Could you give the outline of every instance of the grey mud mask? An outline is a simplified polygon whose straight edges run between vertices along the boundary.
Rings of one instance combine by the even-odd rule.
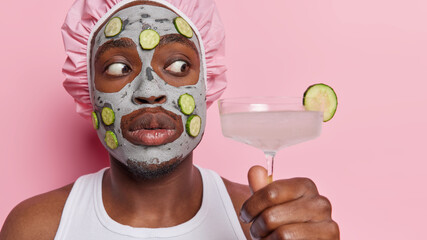
[[[150,29],[158,33],[160,37],[172,34],[180,34],[174,24],[174,19],[178,17],[176,13],[166,8],[152,5],[136,5],[119,10],[109,18],[119,17],[123,24],[121,31],[113,37],[106,37],[104,31],[108,24],[104,24],[95,35],[91,51],[90,76],[90,86],[91,100],[94,107],[94,116],[98,121],[97,134],[103,144],[112,156],[127,166],[142,168],[140,171],[163,165],[173,165],[178,163],[188,155],[197,145],[200,141],[204,131],[206,115],[205,90],[206,89],[204,75],[203,62],[199,41],[195,35],[187,39],[195,44],[200,61],[200,70],[197,83],[183,86],[173,86],[163,79],[153,70],[152,61],[156,48],[149,50],[144,50],[140,43],[140,35],[143,30]],[[97,89],[94,82],[95,74],[95,56],[99,48],[109,41],[113,41],[124,38],[131,39],[135,45],[142,64],[141,70],[132,81],[128,83],[117,92],[104,92]],[[189,113],[182,110],[178,101],[182,95],[191,95],[194,100],[194,109]],[[190,121],[201,119],[200,132],[193,134],[186,127]],[[108,120],[103,122],[102,115],[103,111]],[[147,102],[143,99],[155,99]]]

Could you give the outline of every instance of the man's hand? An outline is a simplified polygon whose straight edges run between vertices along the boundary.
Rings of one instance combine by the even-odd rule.
[[[319,194],[315,185],[310,179],[304,178],[297,178],[275,181],[270,184],[267,183],[267,172],[263,167],[257,166],[253,166],[249,171],[248,175],[249,185],[253,194],[243,205],[240,214],[240,219],[244,222],[252,222],[250,232],[253,239],[275,239],[320,239],[335,240],[339,239],[339,229],[337,223],[331,219],[331,204],[327,198]]]

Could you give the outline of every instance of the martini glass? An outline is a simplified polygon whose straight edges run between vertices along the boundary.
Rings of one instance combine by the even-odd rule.
[[[219,108],[222,130],[224,136],[257,148],[263,151],[267,159],[268,181],[270,184],[273,180],[273,168],[274,158],[276,154],[280,149],[316,138],[320,135],[323,121],[323,112],[306,110],[303,105],[303,98],[293,97],[249,97],[245,98],[232,98],[219,100]]]

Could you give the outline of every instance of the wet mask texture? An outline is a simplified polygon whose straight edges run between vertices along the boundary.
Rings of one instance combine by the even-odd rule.
[[[178,16],[172,11],[163,7],[148,5],[136,5],[118,11],[110,18],[119,17],[123,22],[123,27],[119,34],[113,37],[106,37],[104,33],[105,24],[94,37],[93,47],[91,51],[90,85],[91,99],[99,124],[97,131],[99,138],[111,155],[126,165],[135,165],[142,166],[159,165],[172,161],[180,161],[194,149],[200,141],[204,131],[206,115],[204,70],[201,63],[198,80],[196,84],[176,87],[169,84],[160,77],[153,71],[152,60],[156,48],[149,50],[143,50],[139,41],[140,33],[146,29],[155,30],[161,37],[170,34],[180,34],[174,25],[174,19]],[[115,40],[125,38],[131,39],[135,43],[142,66],[141,70],[133,80],[116,92],[103,92],[96,89],[94,81],[95,73],[95,56],[99,48],[108,41]],[[195,109],[189,116],[181,111],[178,100],[182,94],[188,94],[194,97]],[[201,127],[197,137],[190,136],[186,130],[186,122],[193,114],[201,117]],[[111,108],[114,113],[114,121],[110,126],[104,123],[101,116],[102,109],[106,107]],[[113,149],[107,145],[105,138],[108,130],[116,136],[117,147]],[[189,39],[196,47],[200,59],[201,57],[199,43],[197,38],[195,34]],[[142,102],[135,99],[162,99],[156,102]],[[157,140],[158,135],[168,135],[167,140]],[[154,129],[158,129],[152,134],[143,133]],[[129,130],[141,129],[144,130],[136,133]]]

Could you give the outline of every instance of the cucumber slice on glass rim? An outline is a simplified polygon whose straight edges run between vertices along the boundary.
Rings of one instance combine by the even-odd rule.
[[[178,104],[181,110],[181,112],[187,115],[189,115],[194,112],[195,106],[195,102],[193,96],[190,96],[192,95],[186,93],[186,94],[181,95],[178,100]]]
[[[97,115],[95,111],[93,111],[91,115],[92,117],[92,121],[94,129],[99,129],[99,121]]]
[[[111,19],[110,19],[106,26],[104,30],[104,33],[106,37],[113,37],[117,35],[122,31],[123,23],[120,17],[115,17]]]
[[[104,140],[106,144],[110,149],[114,149],[118,147],[118,143],[116,135],[111,131],[107,131],[105,135],[105,136]]]
[[[188,38],[190,38],[193,36],[193,32],[189,24],[181,17],[176,17],[173,22],[175,26],[175,27],[180,34]]]
[[[303,104],[306,110],[313,111],[322,111],[324,115],[323,116],[323,122],[329,121],[334,115],[337,109],[338,102],[337,100],[337,96],[333,88],[323,83],[318,83],[320,84],[315,84],[308,87],[304,93]]]
[[[197,137],[199,135],[201,128],[201,118],[197,115],[193,115],[189,117],[186,123],[186,131],[189,135],[193,137]]]
[[[150,50],[156,47],[159,43],[160,39],[160,35],[154,30],[150,29],[145,29],[147,30],[143,30],[140,34],[139,39],[141,47],[146,50]]]
[[[111,108],[107,107],[105,107],[102,109],[101,116],[103,121],[107,126],[113,124],[115,120],[115,116],[114,112]]]

